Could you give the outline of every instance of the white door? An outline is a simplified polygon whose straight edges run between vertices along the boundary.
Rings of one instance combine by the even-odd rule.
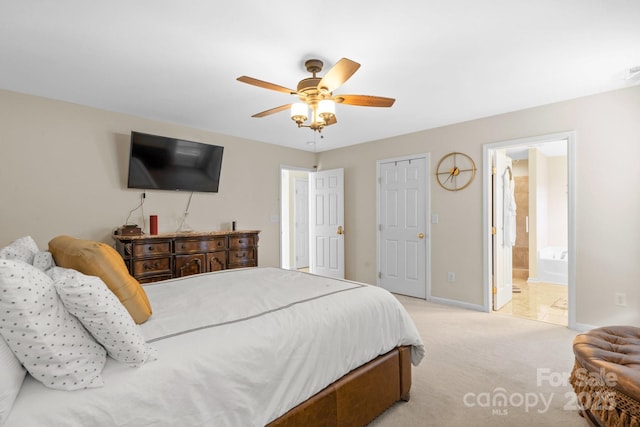
[[[310,173],[310,195],[309,202],[311,243],[310,248],[310,273],[344,279],[344,169],[336,169]]]
[[[379,239],[379,285],[392,292],[426,299],[427,291],[426,271],[427,261],[427,187],[426,183],[427,171],[427,161],[426,157],[397,161],[379,162]]]
[[[294,183],[294,234],[295,238],[294,242],[295,248],[295,269],[309,267],[309,224],[308,220],[309,214],[309,203],[308,180],[300,178],[295,178]]]
[[[505,149],[497,149],[494,154],[493,164],[494,168],[493,179],[493,226],[495,231],[493,235],[493,309],[498,310],[512,300],[512,248],[511,239],[513,231],[510,229],[511,223],[509,204],[509,199],[512,195],[511,189],[505,185],[512,177],[512,161],[506,154]],[[515,222],[515,210],[512,218]]]

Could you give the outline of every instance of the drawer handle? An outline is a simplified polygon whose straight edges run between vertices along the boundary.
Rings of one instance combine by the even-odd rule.
[[[154,250],[153,246],[149,246],[148,249],[149,251],[153,251]]]
[[[146,270],[150,270],[157,269],[160,265],[160,263],[159,262],[155,262],[152,266],[150,266],[146,263],[143,264],[143,269]]]
[[[242,252],[244,253],[236,253],[236,258],[245,258],[247,256],[246,252]]]
[[[239,239],[238,242],[239,244],[243,244],[244,243],[242,239]]]

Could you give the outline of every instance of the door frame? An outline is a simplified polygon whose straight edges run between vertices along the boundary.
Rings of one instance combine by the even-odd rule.
[[[279,248],[280,268],[295,269],[295,265],[291,265],[290,261],[290,257],[285,256],[290,254],[293,245],[290,242],[290,233],[287,231],[293,228],[292,220],[294,220],[289,214],[290,205],[291,201],[288,193],[289,189],[289,184],[282,181],[284,171],[293,171],[306,172],[308,177],[309,173],[316,171],[315,169],[302,167],[283,165],[281,163],[279,171],[279,184],[280,182],[279,201],[280,215],[279,220],[280,230],[279,241],[280,243]],[[290,203],[285,204],[286,200]]]
[[[575,288],[576,268],[576,211],[575,207],[576,187],[576,131],[566,131],[558,133],[492,143],[483,144],[483,166],[482,170],[483,184],[483,243],[484,311],[491,312],[492,306],[491,300],[492,290],[491,274],[492,270],[492,237],[491,230],[492,226],[491,179],[491,154],[495,149],[526,145],[535,146],[535,144],[565,140],[567,141],[567,149],[568,215],[568,325],[569,329],[576,329],[576,292]]]
[[[431,198],[431,153],[419,153],[417,154],[378,160],[376,162],[376,286],[380,286],[381,257],[380,214],[380,201],[381,197],[380,193],[381,185],[380,164],[385,163],[399,161],[407,161],[412,159],[423,158],[425,159],[425,220],[425,274],[426,300],[431,300],[431,224],[429,220],[431,213],[431,208],[430,204]]]
[[[310,227],[309,220],[310,216],[309,209],[309,174],[307,174],[306,179],[295,175],[293,178],[293,217],[291,218],[293,233],[293,239],[291,239],[293,243],[293,264],[294,269],[308,268],[310,263],[310,254]],[[305,247],[306,258],[301,266],[298,256],[300,246]],[[298,233],[302,231],[306,234],[306,241],[304,245],[298,245]],[[306,206],[306,212],[300,212],[298,209],[300,199],[304,199]],[[304,198],[301,198],[298,194],[299,184],[304,183],[301,187],[306,189],[306,193]],[[305,219],[306,227],[301,227],[298,225],[301,218]]]

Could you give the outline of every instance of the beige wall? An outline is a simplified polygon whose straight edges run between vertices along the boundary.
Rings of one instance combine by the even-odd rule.
[[[458,124],[317,154],[299,151],[65,103],[0,90],[0,176],[2,188],[0,246],[29,233],[42,247],[53,237],[61,233],[109,242],[111,230],[124,222],[130,210],[137,206],[142,191],[125,189],[129,134],[132,129],[226,146],[219,194],[194,193],[188,223],[195,229],[221,229],[235,219],[241,228],[261,229],[260,265],[279,265],[279,223],[271,221],[271,214],[279,214],[279,165],[310,168],[316,163],[320,169],[345,167],[346,276],[351,279],[375,284],[376,264],[376,160],[412,154],[431,152],[432,169],[443,154],[456,150],[468,153],[481,168],[482,144],[574,130],[577,135],[576,223],[577,239],[576,268],[577,322],[588,326],[621,323],[640,325],[640,252],[638,242],[640,235],[640,170],[635,166],[640,156],[640,86],[570,101]],[[482,176],[479,172],[471,186],[460,192],[446,192],[432,180],[431,213],[439,214],[439,224],[431,224],[431,266],[432,296],[478,306],[483,305]],[[160,231],[170,231],[176,226],[188,200],[188,193],[147,192],[144,215],[159,214]],[[627,293],[628,307],[614,305],[615,292]],[[456,283],[447,283],[446,272],[456,272]]]
[[[139,204],[142,190],[126,189],[130,131],[134,130],[225,146],[219,193],[194,193],[186,222],[195,230],[229,229],[231,221],[236,220],[240,229],[260,229],[259,265],[279,266],[279,222],[271,222],[271,215],[279,215],[279,169],[281,164],[310,168],[315,164],[315,154],[256,142],[61,102],[4,91],[0,91],[0,179],[1,184],[0,221],[0,247],[23,235],[31,235],[43,249],[51,238],[61,234],[113,243],[110,237],[112,229],[124,223],[130,211]],[[159,232],[175,231],[186,208],[190,192],[147,191],[144,206],[145,222],[150,214],[159,215]],[[131,217],[131,222],[141,224],[140,210]]]
[[[636,167],[640,154],[640,86],[472,121],[321,153],[319,159],[319,169],[345,167],[345,186],[346,272],[348,278],[375,284],[376,245],[376,160],[417,153],[431,152],[432,169],[441,157],[451,151],[462,151],[472,156],[481,168],[483,144],[517,139],[566,131],[576,131],[576,242],[576,297],[577,301],[576,322],[583,325],[630,324],[640,325],[640,247],[638,243],[640,236],[640,168]],[[471,186],[460,192],[447,192],[431,180],[431,212],[439,214],[439,223],[431,225],[432,296],[483,306],[482,179],[479,173]],[[628,307],[619,307],[614,304],[616,291],[626,293]],[[447,283],[447,271],[456,272],[456,283]]]
[[[567,162],[567,156],[547,157],[547,209],[546,213],[547,219],[547,245],[568,248],[567,235],[568,237],[567,209],[568,203]]]

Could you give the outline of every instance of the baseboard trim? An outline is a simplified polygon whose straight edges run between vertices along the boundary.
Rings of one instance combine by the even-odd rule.
[[[487,310],[481,305],[472,304],[455,300],[437,297],[430,297],[426,299],[432,302],[445,304],[473,310],[487,312]]]

